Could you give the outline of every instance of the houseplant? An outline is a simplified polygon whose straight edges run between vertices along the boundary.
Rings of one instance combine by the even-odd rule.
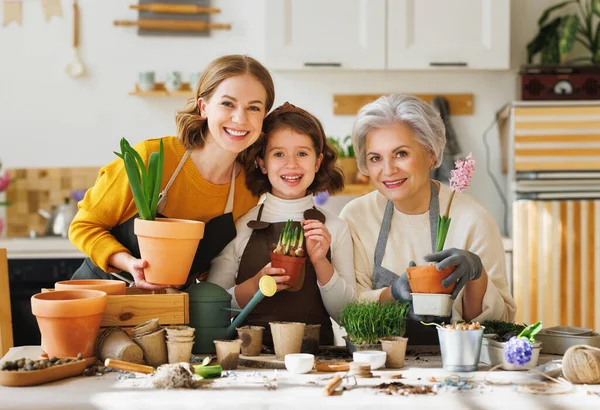
[[[287,283],[290,285],[290,289],[298,287],[301,288],[303,283],[303,277],[301,277],[302,268],[306,260],[305,251],[303,247],[304,241],[304,234],[303,230],[297,226],[292,229],[293,221],[288,219],[280,235],[278,242],[275,248],[271,253],[271,266],[274,268],[284,268],[287,274],[290,278]]]
[[[344,338],[348,349],[351,354],[359,350],[381,350],[380,339],[395,336],[403,337],[406,330],[406,320],[409,309],[409,303],[386,303],[380,304],[377,302],[353,302],[345,305],[341,314],[341,326],[346,330],[347,334]]]
[[[469,372],[476,371],[479,363],[484,329],[478,322],[469,323],[463,322],[447,325],[440,325],[436,323],[426,323],[420,322],[425,325],[435,325],[437,328],[443,367],[444,370],[454,372]]]
[[[338,154],[337,162],[339,163],[343,170],[344,176],[344,184],[364,183],[362,174],[359,173],[353,145],[351,142],[351,136],[347,135],[343,140],[339,140],[333,137],[328,137],[328,142],[334,147]]]
[[[491,323],[496,329],[496,333],[485,335],[482,343],[481,360],[484,363],[499,367],[505,370],[527,370],[536,366],[541,348],[541,343],[535,340],[535,336],[542,328],[542,323],[539,321],[534,324],[527,326],[516,325],[512,330],[507,324],[506,328],[509,330],[504,333],[497,331],[506,327],[500,326],[498,322]],[[517,329],[521,329],[519,333],[515,335]]]
[[[134,223],[134,231],[138,239],[141,258],[146,261],[147,265],[144,269],[145,278],[148,283],[178,286],[185,284],[200,240],[203,236],[204,230],[204,222],[169,218],[156,218],[162,181],[164,157],[163,142],[160,140],[159,151],[150,154],[147,167],[139,154],[131,146],[126,139],[122,138],[120,143],[121,153],[115,152],[124,162],[130,186],[139,216]]]
[[[583,62],[595,64],[600,63],[600,25],[598,21],[600,14],[600,0],[570,0],[561,2],[546,9],[538,20],[539,31],[533,39],[527,44],[527,52],[528,64],[532,63],[535,56],[540,53],[540,63],[545,64],[578,63]],[[586,55],[570,60],[566,60],[570,52],[574,50],[575,43],[579,43],[585,51]],[[557,16],[558,11],[565,13]]]
[[[413,295],[414,313],[420,315],[450,316],[452,303],[450,296],[456,284],[452,284],[447,288],[442,287],[442,280],[450,275],[455,268],[454,265],[438,272],[435,263],[423,266],[407,267],[407,275]],[[438,217],[435,252],[443,251],[445,242],[451,221],[449,215],[452,203],[456,193],[463,193],[469,186],[474,169],[475,161],[470,153],[464,160],[459,159],[455,163],[455,169],[451,170],[450,184],[451,194],[444,213]]]

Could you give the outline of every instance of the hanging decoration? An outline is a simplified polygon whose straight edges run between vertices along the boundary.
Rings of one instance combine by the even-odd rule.
[[[21,0],[4,0],[3,5],[4,3],[3,12],[4,17],[3,22],[3,26],[5,27],[12,22],[14,22],[19,25],[22,25],[22,4]]]
[[[52,16],[62,17],[62,10],[60,0],[42,0],[42,5],[46,21],[49,21]]]

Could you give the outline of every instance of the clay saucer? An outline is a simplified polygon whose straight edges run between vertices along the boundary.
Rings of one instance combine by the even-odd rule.
[[[30,386],[37,385],[70,377],[81,375],[86,368],[86,361],[84,360],[63,364],[40,370],[20,371],[0,371],[0,385],[7,386]]]
[[[320,361],[315,363],[314,367],[316,371],[325,372],[334,372],[347,371],[350,369],[350,365],[348,362],[338,361]]]

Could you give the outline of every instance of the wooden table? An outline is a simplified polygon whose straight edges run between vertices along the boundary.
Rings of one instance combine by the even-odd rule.
[[[442,370],[440,358],[436,356],[408,357],[406,365],[403,369],[374,371],[377,377],[370,379],[358,379],[355,388],[349,380],[343,383],[348,389],[338,396],[325,397],[321,391],[334,374],[313,372],[302,375],[293,375],[284,370],[274,370],[238,369],[204,387],[194,390],[157,390],[150,387],[150,376],[137,375],[133,378],[127,378],[127,373],[108,373],[102,376],[76,377],[38,386],[15,388],[0,386],[0,408],[13,409],[158,409],[162,410],[232,408],[247,410],[252,409],[314,409],[318,408],[375,409],[396,407],[425,409],[430,408],[459,409],[600,409],[600,386],[574,386],[574,393],[555,395],[539,395],[520,393],[515,385],[488,385],[483,382],[485,378],[494,382],[507,381],[530,383],[542,380],[526,372],[487,371],[488,367],[480,364],[480,371],[459,375],[470,378],[471,390],[456,391],[440,389],[436,395],[391,396],[382,394],[370,387],[385,382],[401,381],[407,384],[433,385],[431,378],[442,381],[451,374]],[[23,357],[37,358],[42,350],[37,346],[12,348],[2,360],[12,360]],[[405,377],[400,380],[389,378],[400,373]],[[541,356],[541,362],[557,357]],[[276,386],[274,390],[265,385]]]

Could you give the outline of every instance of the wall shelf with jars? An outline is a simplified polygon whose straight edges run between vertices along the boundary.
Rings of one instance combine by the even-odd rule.
[[[182,83],[178,90],[171,91],[167,90],[164,83],[155,83],[153,89],[142,89],[137,83],[135,86],[135,90],[128,94],[132,96],[155,97],[166,97],[170,96],[181,97],[193,97],[193,92],[190,87],[190,83]]]

